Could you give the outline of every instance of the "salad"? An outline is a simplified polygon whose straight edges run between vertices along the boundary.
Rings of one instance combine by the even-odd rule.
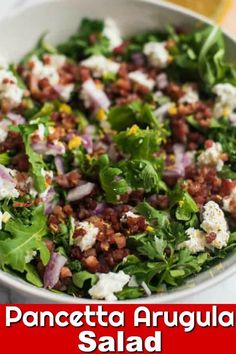
[[[55,47],[48,44],[43,36],[32,50],[16,65],[9,65],[1,58],[0,69],[0,265],[2,270],[16,275],[36,286],[78,297],[86,297],[111,301],[137,298],[163,292],[182,285],[190,278],[218,263],[236,249],[236,70],[226,61],[223,35],[218,27],[206,26],[187,34],[183,29],[169,26],[162,31],[151,31],[138,34],[130,38],[122,38],[118,26],[112,19],[92,20],[86,18],[81,23],[79,30],[65,42]]]

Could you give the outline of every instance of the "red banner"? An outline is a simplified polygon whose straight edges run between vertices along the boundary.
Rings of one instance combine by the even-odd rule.
[[[9,354],[17,353],[32,354],[47,354],[51,353],[62,354],[87,353],[149,353],[154,352],[168,354],[211,354],[234,353],[236,305],[120,305],[115,305],[0,305],[0,320],[1,352]]]

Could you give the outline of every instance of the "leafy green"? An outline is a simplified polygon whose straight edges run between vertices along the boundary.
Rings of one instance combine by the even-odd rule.
[[[98,279],[98,278],[96,274],[89,273],[88,271],[80,271],[80,272],[73,274],[72,280],[73,280],[74,285],[81,289],[84,287],[85,282],[89,281],[91,285],[95,285]]]
[[[164,183],[161,180],[160,175],[155,168],[155,165],[149,161],[145,160],[136,160],[132,160],[126,161],[120,164],[120,167],[123,172],[128,183],[131,187],[135,189],[142,188],[147,192],[153,191],[157,191],[160,189],[164,189],[165,187]]]
[[[139,298],[143,296],[144,296],[144,290],[142,288],[136,287],[127,287],[127,286],[123,288],[122,291],[119,292],[115,294],[118,299],[120,300],[133,299]]]
[[[20,125],[19,128],[22,135],[25,146],[25,150],[31,165],[31,171],[34,179],[34,183],[35,187],[38,192],[42,192],[46,189],[46,185],[45,178],[42,173],[43,169],[44,169],[45,165],[43,161],[42,156],[37,153],[32,149],[30,137],[33,132],[37,129],[37,126],[33,125]]]
[[[147,129],[143,130],[138,128],[139,127],[134,127],[136,133],[132,133],[132,128],[126,131],[122,132],[115,136],[114,141],[117,145],[125,154],[130,154],[131,158],[140,159],[147,159],[152,156],[153,153],[158,151],[160,147],[161,139],[158,139],[157,133],[155,130]]]
[[[169,197],[171,204],[171,208],[175,206],[177,203],[177,208],[175,212],[175,215],[177,220],[186,221],[190,220],[191,217],[193,213],[197,213],[199,210],[198,206],[192,198],[187,191],[183,190],[179,185],[177,185],[174,190],[169,193]]]
[[[100,20],[91,20],[86,18],[82,20],[80,26],[79,31],[69,38],[66,42],[59,45],[58,50],[62,53],[70,57],[75,60],[77,60],[93,54],[101,54],[105,55],[110,52],[109,47],[110,43],[109,39],[105,37],[102,33],[104,28],[104,22]],[[90,41],[92,35],[96,39],[95,43]]]
[[[116,203],[119,201],[119,197],[127,192],[129,187],[126,181],[123,176],[122,170],[119,169],[119,168],[107,166],[101,169],[99,174],[100,182],[102,187],[105,192],[107,201],[111,203]]]
[[[37,287],[41,288],[42,286],[43,288],[43,284],[38,273],[33,265],[29,264],[26,264],[25,268],[26,274],[26,280]]]
[[[147,127],[158,129],[160,128],[160,124],[157,119],[152,110],[150,105],[137,100],[131,103],[125,105],[119,106],[115,106],[110,109],[108,115],[108,120],[114,130],[120,131],[124,130],[133,125],[136,124],[144,128]]]
[[[157,223],[160,228],[164,227],[165,225],[169,223],[169,216],[167,212],[163,211],[157,210],[151,206],[151,205],[146,202],[140,202],[136,208],[137,212],[142,215],[150,222],[152,222]]]
[[[45,54],[53,54],[57,53],[57,50],[47,42],[46,41],[45,39],[47,35],[47,33],[44,33],[39,39],[36,45],[30,52],[25,55],[21,61],[21,64],[24,65],[29,61],[31,57],[35,55],[36,56],[40,58]]]
[[[9,164],[11,160],[11,158],[7,152],[3,153],[1,153],[0,156],[0,164],[5,166]]]
[[[31,225],[26,225],[19,219],[11,218],[8,222],[5,227],[5,231],[8,232],[10,237],[0,242],[0,260],[2,269],[6,265],[12,266],[11,268],[20,272],[24,272],[26,269],[26,257],[34,251],[39,251],[43,264],[46,265],[49,260],[49,252],[46,246],[43,241],[43,237],[45,236],[47,232],[46,219],[44,215],[44,210],[43,206],[39,206],[32,211]]]

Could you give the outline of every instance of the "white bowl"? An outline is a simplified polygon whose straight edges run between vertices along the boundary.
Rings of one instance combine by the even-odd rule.
[[[49,31],[49,40],[53,43],[57,43],[62,41],[77,30],[79,22],[83,17],[98,18],[111,17],[116,20],[124,35],[128,35],[147,30],[157,28],[164,28],[167,24],[171,24],[191,29],[195,26],[197,22],[211,23],[209,20],[192,12],[176,6],[167,4],[157,0],[41,0],[39,4],[27,5],[16,9],[0,22],[0,32],[1,54],[7,56],[9,60],[16,61],[22,57],[27,51],[31,49],[40,35],[47,30]],[[225,260],[219,265],[189,280],[186,285],[173,291],[159,295],[153,295],[150,297],[126,301],[126,303],[161,303],[182,301],[185,297],[201,291],[225,279],[231,275],[236,271],[236,254]],[[65,295],[58,295],[43,289],[39,289],[14,276],[0,271],[0,282],[21,295],[22,302],[37,303],[47,303],[51,302],[70,303],[91,303],[95,301],[85,299],[75,298]],[[236,44],[233,38],[225,34],[228,58],[233,57],[233,52]]]

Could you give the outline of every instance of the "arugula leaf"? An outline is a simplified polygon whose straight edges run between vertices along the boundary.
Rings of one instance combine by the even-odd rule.
[[[119,201],[119,197],[127,192],[129,187],[125,179],[124,179],[122,170],[118,168],[106,166],[101,169],[99,174],[100,182],[102,187],[105,192],[107,201],[111,203],[116,203]]]
[[[9,164],[11,160],[11,159],[8,153],[6,152],[4,153],[0,153],[0,164],[5,166]]]
[[[72,280],[73,280],[74,285],[81,289],[83,288],[86,281],[90,281],[90,283],[92,286],[97,283],[98,278],[96,274],[89,273],[88,271],[80,271],[80,272],[73,274]]]
[[[122,162],[119,166],[124,173],[126,179],[130,186],[136,189],[140,188],[144,188],[145,192],[155,191],[159,191],[157,190],[162,189],[165,187],[161,180],[160,176],[155,169],[153,164],[146,160],[132,160],[128,161]]]
[[[132,299],[136,299],[144,296],[144,290],[142,288],[138,287],[129,287],[125,286],[120,292],[116,293],[116,298],[117,296],[118,300]]]
[[[160,129],[160,125],[157,118],[154,114],[152,110],[150,105],[137,100],[131,103],[125,105],[112,107],[109,111],[108,116],[108,120],[114,130],[120,131],[124,130],[133,125],[137,124],[144,128],[149,127],[156,129]]]
[[[55,48],[48,43],[45,39],[48,33],[47,32],[43,34],[42,35],[39,39],[36,45],[30,52],[25,55],[21,61],[21,64],[24,65],[29,61],[31,57],[35,55],[36,56],[40,58],[45,54],[56,54],[57,52],[56,48]]]
[[[141,159],[146,159],[150,158],[153,153],[159,150],[162,139],[158,138],[157,131],[148,129],[144,130],[140,129],[135,125],[128,130],[120,133],[114,137],[114,141],[119,148],[126,154],[129,154],[132,158]]]
[[[25,144],[25,150],[31,165],[31,170],[34,180],[34,184],[37,191],[41,193],[41,192],[45,191],[46,187],[46,184],[45,179],[42,173],[42,169],[43,170],[45,165],[43,161],[42,156],[35,152],[32,148],[30,138],[31,134],[37,129],[37,126],[33,125],[21,125],[20,124],[19,129],[22,135],[24,144]]]
[[[179,220],[183,221],[187,221],[191,219],[193,213],[197,213],[199,210],[198,206],[192,198],[187,191],[183,190],[179,185],[177,185],[174,190],[169,192],[169,197],[171,204],[170,208],[173,208],[177,203],[177,208],[175,212],[176,219]]]
[[[62,53],[70,57],[75,60],[81,59],[88,55],[97,54],[101,54],[105,55],[110,52],[109,47],[110,43],[109,39],[105,37],[102,33],[104,26],[104,22],[100,20],[91,20],[87,18],[84,18],[80,25],[79,31],[69,38],[66,42],[59,45],[58,50]],[[91,43],[90,39],[92,35],[96,37],[95,43]]]
[[[46,246],[43,241],[43,236],[45,236],[47,232],[46,219],[44,215],[44,206],[40,206],[35,208],[32,214],[31,225],[25,225],[21,220],[17,219],[10,219],[5,227],[5,231],[9,232],[11,238],[6,239],[0,242],[0,252],[1,256],[0,260],[2,269],[6,265],[12,266],[11,268],[20,272],[24,272],[26,268],[26,263],[25,259],[27,255],[33,251],[39,251],[41,256],[42,261],[45,266],[48,262],[50,257],[49,252]]]
[[[35,286],[41,288],[43,287],[43,284],[38,273],[33,265],[29,264],[26,264],[25,268],[26,274],[26,280]]]
[[[163,228],[165,225],[169,223],[169,216],[167,212],[157,210],[151,206],[151,205],[146,202],[140,202],[136,208],[137,212],[145,217],[149,222],[153,222],[158,224],[159,228]]]

